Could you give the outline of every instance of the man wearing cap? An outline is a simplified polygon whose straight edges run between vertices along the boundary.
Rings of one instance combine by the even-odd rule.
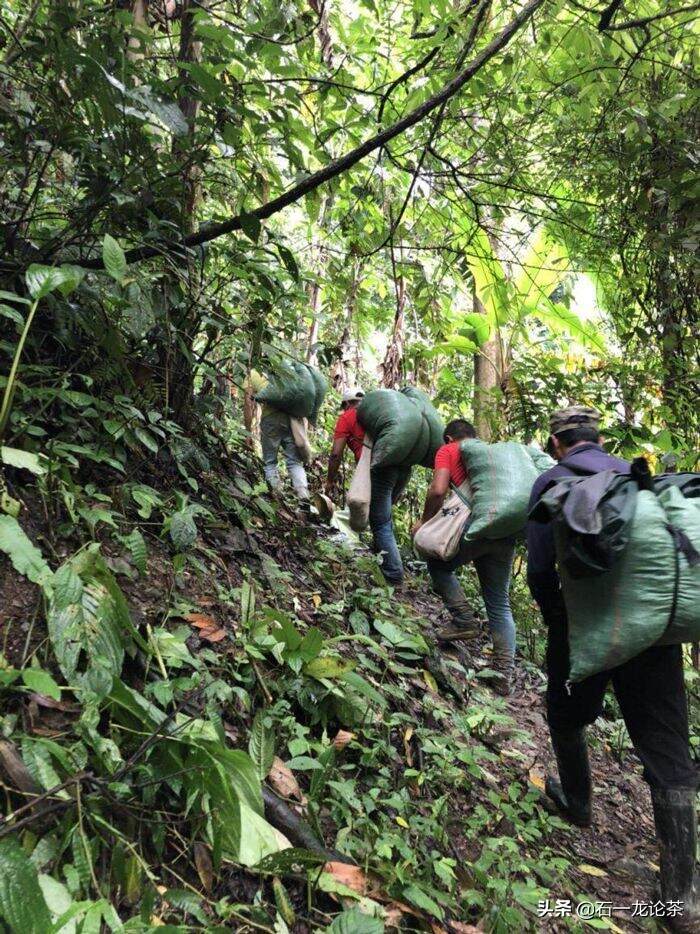
[[[357,409],[365,393],[359,388],[352,388],[343,393],[341,401],[341,414],[336,423],[325,485],[325,491],[327,495],[331,494],[335,485],[346,446],[350,448],[356,462],[360,460],[365,432],[357,417]]]
[[[546,706],[549,729],[559,771],[559,781],[548,775],[545,791],[565,817],[579,826],[591,825],[592,786],[586,739],[586,726],[593,723],[602,712],[606,687],[611,680],[627,729],[651,789],[656,832],[659,843],[662,899],[684,903],[684,915],[672,919],[677,931],[700,930],[700,899],[695,872],[697,817],[694,805],[699,776],[690,754],[688,718],[681,645],[655,645],[624,664],[570,685],[567,614],[556,566],[554,537],[550,523],[527,523],[528,584],[548,627],[546,662],[547,674]],[[558,464],[540,476],[533,486],[530,502],[532,508],[546,488],[563,477],[592,475],[606,470],[629,473],[629,464],[604,452],[599,429],[600,414],[593,408],[577,405],[553,413],[550,423],[550,448]]]

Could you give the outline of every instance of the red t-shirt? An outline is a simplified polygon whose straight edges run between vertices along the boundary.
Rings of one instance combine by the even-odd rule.
[[[356,461],[359,461],[362,451],[365,430],[359,422],[357,416],[357,406],[352,406],[341,413],[336,423],[334,435],[334,440],[344,438],[355,457]]]
[[[445,444],[439,448],[435,456],[434,469],[448,469],[450,473],[450,481],[454,486],[459,487],[467,478],[467,474],[461,456],[460,445],[460,441]]]

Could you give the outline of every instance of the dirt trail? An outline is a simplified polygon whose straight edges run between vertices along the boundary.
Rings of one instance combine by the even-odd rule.
[[[216,600],[217,587],[239,587],[245,572],[269,585],[269,599],[276,593],[306,625],[324,626],[322,604],[331,604],[339,597],[336,577],[319,572],[320,552],[331,531],[316,520],[308,522],[279,502],[274,520],[264,515],[243,524],[223,514],[213,528],[201,529],[202,558],[215,556],[201,572],[186,570],[176,586],[168,544],[156,535],[149,538],[148,575],[143,579],[127,573],[123,553],[106,531],[102,536],[102,550],[118,575],[136,625],[163,623],[166,596],[179,588],[193,605],[203,607],[226,631],[226,639],[216,644],[216,652],[235,653],[240,623],[231,603]],[[575,886],[554,895],[577,905],[577,895],[631,909],[635,902],[647,903],[655,899],[655,850],[649,793],[640,776],[641,767],[632,753],[625,752],[622,765],[611,751],[604,733],[595,728],[590,739],[595,786],[594,823],[590,830],[559,828],[546,841],[547,847],[579,867],[568,873]],[[479,738],[495,756],[470,794],[455,793],[450,802],[450,829],[453,834],[452,851],[462,868],[478,858],[483,843],[468,836],[464,824],[478,803],[486,807],[499,834],[519,839],[488,797],[489,789],[499,791],[507,801],[508,787],[514,780],[541,786],[544,773],[552,764],[543,709],[544,680],[539,669],[519,659],[516,690],[511,697],[494,702],[513,721]],[[35,587],[13,571],[4,557],[0,559],[0,581],[5,599],[0,618],[0,647],[10,664],[21,665],[32,651],[45,644],[46,632]],[[469,659],[459,647],[443,654],[443,668],[437,672],[437,694],[456,716],[485,699],[494,704],[488,688],[473,672],[488,666],[488,645],[484,639]],[[425,576],[410,572],[405,589],[392,597],[407,606],[428,643],[434,642],[434,630],[445,617],[442,604],[429,593]],[[419,660],[415,678],[400,665],[396,683],[408,689],[400,707],[413,712],[418,721],[426,716],[423,700],[426,694],[424,659]],[[654,922],[619,910],[613,912],[614,924],[622,931],[655,930]],[[572,919],[549,918],[533,919],[536,931],[571,930]],[[467,930],[469,917],[465,909],[465,919],[432,930],[457,932]],[[188,644],[193,652],[209,647],[194,632]],[[41,538],[45,530],[34,527],[32,536]],[[326,843],[331,842],[335,834],[331,827]],[[338,555],[323,560],[338,562]],[[240,501],[251,503],[245,493]]]
[[[577,867],[570,875],[580,886],[575,894],[585,893],[587,898],[605,905],[603,912],[612,911],[608,919],[622,931],[657,930],[659,925],[642,916],[638,902],[646,906],[658,900],[658,858],[649,790],[641,775],[641,764],[630,748],[620,755],[612,750],[604,732],[598,725],[589,730],[589,747],[594,784],[593,825],[586,829],[574,828],[557,830],[550,843]],[[508,757],[511,770],[520,766],[521,779],[542,788],[544,775],[556,769],[544,713],[544,676],[536,667],[519,657],[514,694],[504,700],[505,709],[514,722],[514,727],[497,735],[495,745],[500,751],[522,753],[522,758]],[[444,612],[440,603],[422,589],[422,580],[409,583],[402,597],[423,617],[434,622]],[[483,638],[473,656],[476,667],[488,667],[489,643]],[[542,918],[539,929],[555,931],[569,929],[562,921]],[[493,769],[493,776],[501,786],[511,781]],[[562,891],[559,897],[576,905],[572,892]],[[453,650],[448,656],[463,657],[461,650]],[[511,735],[520,731],[527,733],[527,739]]]

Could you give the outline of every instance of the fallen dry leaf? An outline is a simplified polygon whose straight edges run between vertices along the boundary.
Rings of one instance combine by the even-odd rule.
[[[267,777],[268,781],[279,795],[284,798],[289,798],[293,797],[302,800],[302,793],[298,783],[292,772],[284,762],[278,757],[274,757],[273,762]]]
[[[608,875],[606,871],[596,866],[591,865],[587,864],[581,864],[577,866],[578,870],[592,876],[599,877],[605,877]]]
[[[185,617],[195,628],[204,629],[216,628],[219,626],[214,619],[210,616],[200,613],[193,612],[186,615]]]
[[[339,882],[362,895],[367,893],[368,885],[368,881],[362,869],[358,866],[335,861],[329,861],[323,866],[323,871],[329,873]]]
[[[545,778],[543,772],[540,770],[532,767],[529,771],[528,776],[530,783],[543,792],[545,791]]]
[[[213,643],[221,641],[226,637],[226,631],[220,628],[216,620],[209,616],[199,613],[190,613],[184,617],[196,628],[200,630],[199,634],[200,638]]]
[[[207,894],[211,893],[213,886],[213,866],[209,848],[204,844],[200,842],[195,842],[194,847],[194,855],[195,863],[200,880]]]
[[[340,729],[337,733],[333,741],[333,746],[337,752],[345,748],[352,740],[356,738],[356,734]]]
[[[437,683],[433,675],[427,670],[423,670],[422,672],[424,680],[430,691],[434,693],[439,693]]]
[[[457,921],[450,921],[449,923],[450,931],[454,934],[482,934],[481,929],[471,924]]]
[[[27,793],[38,794],[39,789],[14,743],[8,740],[0,740],[0,773],[4,773],[9,779],[13,787]]]
[[[411,745],[411,741],[414,731],[413,727],[409,726],[404,732],[403,739],[404,750],[407,764],[409,768],[413,766],[413,757]]]
[[[213,630],[200,630],[200,638],[210,642],[215,643],[222,641],[226,635],[226,630],[220,628]]]

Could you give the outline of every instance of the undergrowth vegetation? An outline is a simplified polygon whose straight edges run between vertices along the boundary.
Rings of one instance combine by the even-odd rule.
[[[76,525],[63,505],[48,524],[40,508],[50,471],[27,494],[28,528],[9,515],[0,517],[0,546],[13,565],[14,587],[26,590],[34,626],[19,617],[5,627],[2,663],[2,766],[10,781],[0,847],[14,891],[3,892],[1,912],[12,928],[31,931],[149,930],[164,922],[189,931],[233,927],[282,931],[298,918],[330,931],[377,931],[403,915],[408,928],[451,917],[485,918],[495,931],[526,927],[540,899],[565,882],[568,860],[548,840],[558,822],[539,805],[538,793],[511,764],[526,760],[512,716],[456,657],[436,666],[428,621],[382,583],[375,560],[311,525],[299,524],[286,502],[263,497],[255,470],[236,457],[214,463],[197,495],[135,483],[102,486],[103,494],[73,484]],[[262,784],[292,805],[303,806],[310,831],[327,850],[280,849],[280,835],[265,818]]]

